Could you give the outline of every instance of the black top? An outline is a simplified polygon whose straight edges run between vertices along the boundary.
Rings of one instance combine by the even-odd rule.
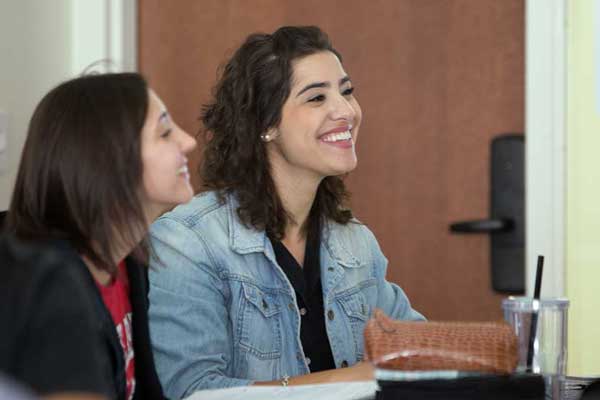
[[[94,325],[94,309],[92,292],[85,289],[86,279],[85,273],[74,263],[63,259],[52,249],[24,244],[7,235],[0,238],[0,322],[0,371],[12,378],[28,386],[42,396],[60,392],[82,392],[110,394],[111,390],[99,366],[103,357],[101,337]]]
[[[316,227],[309,230],[306,245],[304,263],[304,268],[301,267],[293,256],[281,242],[271,239],[277,261],[289,280],[295,291],[297,300],[297,306],[300,312],[301,318],[300,336],[303,349],[311,372],[321,371],[336,368],[326,330],[322,288],[320,274],[320,229]]]
[[[42,395],[65,391],[77,391],[103,394],[112,399],[125,399],[125,387],[124,356],[114,323],[91,274],[77,253],[66,241],[52,241],[53,262],[48,262],[29,249],[27,261],[19,260],[11,268],[4,251],[0,252],[0,260],[3,273],[0,282],[0,318],[13,324],[2,324],[0,331],[0,369],[16,379],[25,382]],[[134,399],[165,399],[156,373],[151,349],[147,315],[148,305],[147,295],[148,287],[146,267],[128,258],[126,262],[130,286],[130,299],[132,310],[132,327],[136,382]]]

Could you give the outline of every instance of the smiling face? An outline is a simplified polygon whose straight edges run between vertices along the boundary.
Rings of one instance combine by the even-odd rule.
[[[143,167],[143,186],[142,203],[150,222],[164,212],[178,204],[187,202],[193,197],[193,190],[190,184],[190,176],[188,171],[186,154],[195,148],[197,142],[192,137],[172,121],[163,103],[153,91],[149,91],[149,101],[147,117],[141,135],[141,151]]]
[[[273,138],[267,145],[269,160],[276,175],[295,182],[307,179],[318,183],[325,177],[345,174],[353,170],[357,163],[355,145],[362,116],[360,106],[354,97],[352,84],[336,55],[328,50],[304,57],[293,62],[293,71],[290,94],[283,106],[280,124],[267,133],[269,139]]]

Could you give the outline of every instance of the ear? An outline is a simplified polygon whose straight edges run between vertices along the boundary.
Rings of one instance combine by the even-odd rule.
[[[260,135],[261,140],[265,142],[269,142],[273,140],[279,136],[279,131],[275,128],[270,128],[268,131]]]

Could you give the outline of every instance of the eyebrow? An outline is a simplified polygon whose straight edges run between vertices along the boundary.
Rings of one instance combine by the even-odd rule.
[[[305,92],[311,89],[317,88],[330,87],[330,83],[328,82],[316,82],[310,84],[306,86],[301,90],[300,90],[296,96],[297,97],[304,93]],[[339,80],[339,86],[341,86],[345,83],[350,81],[350,77],[349,76],[345,76]]]

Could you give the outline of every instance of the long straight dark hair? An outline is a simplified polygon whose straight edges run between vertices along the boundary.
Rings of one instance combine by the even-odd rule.
[[[137,73],[88,75],[64,82],[49,92],[37,106],[31,119],[7,219],[7,229],[22,239],[29,240],[63,239],[68,241],[83,255],[87,257],[99,268],[114,274],[116,270],[115,253],[120,243],[135,243],[147,227],[139,195],[142,183],[141,134],[148,109],[148,88],[145,79]]]

